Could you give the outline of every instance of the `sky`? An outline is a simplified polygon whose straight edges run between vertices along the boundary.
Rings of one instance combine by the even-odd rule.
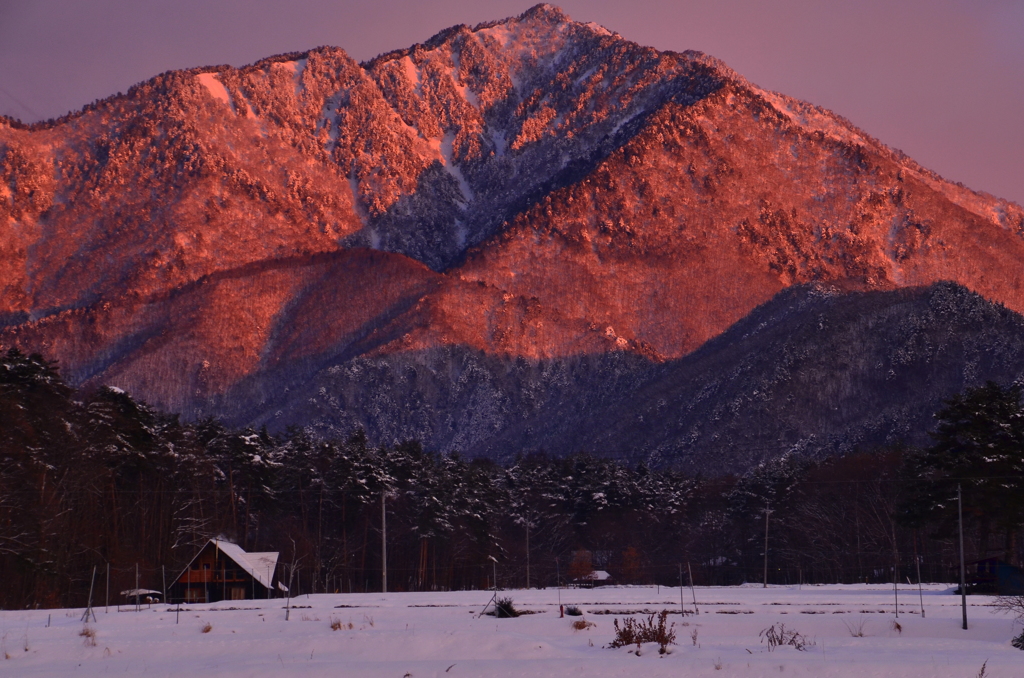
[[[1024,204],[1024,0],[564,0],[558,4],[573,20],[596,22],[636,42],[664,50],[698,49],[720,58],[753,83],[832,109],[889,146],[898,148],[947,179]],[[219,64],[242,66],[270,55],[328,45],[340,46],[358,61],[424,40],[445,27],[504,18],[524,12],[532,3],[501,0],[201,0],[0,0],[0,113],[28,122],[62,115],[167,70]]]

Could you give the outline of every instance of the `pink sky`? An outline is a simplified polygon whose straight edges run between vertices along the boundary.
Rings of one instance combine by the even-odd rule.
[[[719,57],[754,83],[830,108],[889,145],[897,147],[946,178],[1024,204],[1024,0],[701,0],[697,1],[645,0],[567,0],[557,4],[575,20],[597,22],[629,39],[665,50],[698,49]],[[438,30],[459,23],[472,24],[519,14],[533,3],[501,0],[378,0],[369,3],[346,0],[89,0],[0,0],[0,113],[28,121],[58,116],[166,70],[224,63],[240,66],[270,55],[328,44],[342,47],[358,60],[427,39]]]

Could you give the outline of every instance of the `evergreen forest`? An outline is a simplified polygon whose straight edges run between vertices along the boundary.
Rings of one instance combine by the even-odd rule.
[[[957,581],[957,491],[962,492],[967,558],[999,557],[1020,565],[1024,516],[1024,419],[1019,386],[991,384],[956,395],[937,414],[932,447],[869,449],[820,461],[794,454],[766,459],[740,476],[702,477],[601,456],[600,450],[558,450],[518,457],[510,464],[431,453],[414,440],[395,446],[372,446],[359,430],[342,440],[324,440],[296,428],[274,436],[263,430],[233,430],[212,419],[189,423],[150,407],[117,388],[76,390],[64,382],[54,362],[13,349],[0,356],[0,582],[0,607],[84,607],[94,570],[110,575],[110,592],[133,588],[137,567],[141,586],[162,591],[210,537],[225,537],[248,551],[280,551],[279,577],[292,581],[292,593],[374,591],[382,588],[382,518],[386,518],[388,590],[425,590],[568,585],[598,568],[625,584],[704,584],[771,583]]]

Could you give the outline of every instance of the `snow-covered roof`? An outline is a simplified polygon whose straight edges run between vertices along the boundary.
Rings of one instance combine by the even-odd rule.
[[[206,546],[212,545],[238,565],[241,569],[249,574],[259,583],[267,588],[271,588],[273,577],[279,557],[279,552],[245,552],[241,547],[234,543],[220,539],[211,539]],[[205,545],[189,563],[183,571],[182,575],[187,571],[193,561],[206,549]]]
[[[580,579],[586,580],[593,581],[605,581],[611,579],[611,575],[607,571],[599,570],[595,570]]]
[[[279,552],[259,552],[247,553],[235,543],[216,539],[210,540],[216,547],[264,586],[270,589],[273,576],[279,556]]]

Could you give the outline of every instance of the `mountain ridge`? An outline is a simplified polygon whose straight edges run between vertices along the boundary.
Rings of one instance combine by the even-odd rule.
[[[312,421],[318,408],[293,401],[290,373],[309,375],[367,360],[394,360],[431,372],[470,368],[501,372],[525,360],[634,365],[620,383],[635,388],[647,368],[683,359],[790,286],[821,283],[853,291],[894,290],[952,280],[1018,312],[1024,309],[1017,264],[1024,256],[1024,209],[950,183],[825,109],[758,88],[713,57],[697,52],[662,52],[632,43],[601,27],[572,21],[557,8],[540,4],[516,18],[442,30],[425,42],[357,64],[340,48],[326,47],[270,57],[241,68],[219,66],[167,72],[65,118],[38,127],[0,123],[0,342],[42,351],[59,360],[74,384],[110,383],[189,418],[220,414],[239,424],[273,421],[276,410],[295,412],[296,424]]]

